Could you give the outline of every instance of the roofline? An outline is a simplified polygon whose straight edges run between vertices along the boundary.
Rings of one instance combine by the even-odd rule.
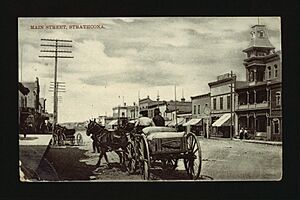
[[[275,49],[275,48],[273,45],[272,47],[268,46],[252,46],[248,47],[245,49],[241,51],[247,53],[247,51],[251,50],[255,48],[262,48]]]
[[[233,81],[235,76],[231,77],[230,77],[223,79],[211,82],[208,83],[209,86],[215,85],[229,81],[233,79]]]
[[[205,94],[194,96],[189,97],[192,99],[203,97],[210,97],[211,92],[210,94],[210,92]]]

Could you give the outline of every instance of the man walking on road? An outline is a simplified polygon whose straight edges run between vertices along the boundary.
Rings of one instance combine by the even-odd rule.
[[[152,119],[155,125],[158,126],[165,126],[165,122],[164,118],[160,115],[160,111],[159,108],[156,108],[154,111],[154,115],[153,119]]]

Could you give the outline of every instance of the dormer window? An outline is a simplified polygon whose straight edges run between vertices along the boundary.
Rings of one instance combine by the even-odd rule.
[[[258,31],[259,37],[264,37],[264,32],[262,31]]]

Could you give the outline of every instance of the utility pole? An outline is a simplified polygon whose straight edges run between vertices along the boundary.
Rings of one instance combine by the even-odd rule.
[[[177,132],[177,127],[178,129],[177,124],[177,110],[176,97],[176,83],[175,86],[175,128]]]
[[[137,114],[137,118],[139,118],[140,114],[140,90],[138,90],[138,103]]]
[[[230,85],[231,83],[230,88],[230,115],[231,113],[230,122],[230,138],[232,141],[233,137],[233,129],[232,131],[233,125],[232,127],[233,119],[233,114],[232,116],[233,112],[232,114],[233,110],[233,102],[232,97],[233,99],[233,93],[232,95],[233,91],[233,79],[234,81],[233,77],[233,73],[231,70],[231,81]]]
[[[57,81],[56,83],[57,93],[56,91],[57,95],[57,106],[56,110],[57,108],[56,112],[57,114],[56,119],[58,122],[58,103],[61,103],[62,101],[62,96],[58,96],[58,93],[63,92],[63,93],[66,92],[65,83],[66,82],[61,82]],[[53,92],[54,90],[54,82],[50,82],[50,87],[49,92]]]
[[[58,59],[61,58],[75,58],[72,56],[59,55],[59,53],[72,53],[72,51],[68,50],[62,50],[60,49],[66,48],[70,48],[73,46],[67,44],[72,42],[72,40],[51,39],[41,39],[42,42],[47,42],[39,46],[53,48],[51,49],[44,49],[39,52],[44,53],[54,53],[54,55],[41,55],[38,57],[43,58],[54,58],[55,62],[54,69],[54,86],[53,91],[54,95],[53,96],[54,100],[53,109],[53,116],[54,118],[53,120],[52,131],[54,135],[54,129],[57,122],[57,110],[58,98],[57,93],[58,89],[57,78],[57,69]]]

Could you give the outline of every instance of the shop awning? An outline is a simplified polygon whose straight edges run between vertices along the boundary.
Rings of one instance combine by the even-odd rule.
[[[231,118],[231,114],[229,113],[227,113],[223,115],[211,125],[217,127],[228,125],[228,123],[225,123]]]
[[[165,121],[165,126],[167,126],[171,123],[173,122],[171,121]]]
[[[178,126],[183,124],[185,120],[186,119],[180,118],[178,119],[177,120],[177,124]],[[171,127],[169,126],[175,126],[176,124],[176,122],[174,121],[170,121],[172,122],[167,125],[167,126]]]
[[[197,118],[199,119],[192,119],[187,122],[183,124],[183,126],[194,125],[196,125],[201,122],[202,118]]]
[[[117,125],[118,124],[118,120],[113,120],[107,124],[110,126]]]

